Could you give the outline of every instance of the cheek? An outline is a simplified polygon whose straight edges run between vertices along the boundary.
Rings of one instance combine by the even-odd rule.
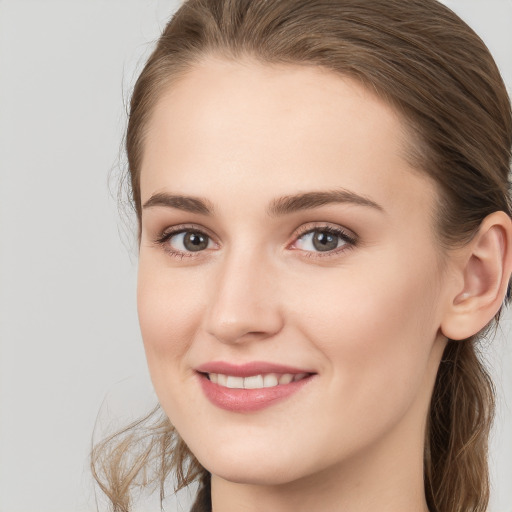
[[[170,366],[177,366],[182,363],[184,354],[186,354],[192,343],[201,317],[202,303],[204,299],[199,281],[185,272],[178,273],[168,269],[163,269],[157,264],[146,263],[145,258],[141,255],[139,263],[139,268],[137,294],[137,302],[139,321],[150,372],[157,388],[161,380],[167,380],[182,372],[169,372]]]
[[[411,400],[422,385],[432,348],[438,328],[435,308],[437,289],[435,284],[438,277],[432,263],[413,265],[400,259],[400,255],[391,253],[387,258],[381,257],[375,266],[361,264],[361,271],[353,267],[332,278],[317,280],[310,292],[295,309],[299,311],[296,320],[304,336],[315,344],[318,350],[324,354],[328,372],[332,374],[333,393],[341,394],[344,403],[349,407],[363,408],[370,406],[383,411],[392,409]]]

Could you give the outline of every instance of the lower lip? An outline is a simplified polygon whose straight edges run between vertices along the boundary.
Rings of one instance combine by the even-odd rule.
[[[203,374],[198,374],[201,386],[204,393],[210,402],[216,406],[222,409],[234,412],[251,412],[261,410],[285,399],[297,392],[306,384],[313,378],[313,374],[298,381],[266,388],[252,389],[244,389],[228,388],[212,382]]]

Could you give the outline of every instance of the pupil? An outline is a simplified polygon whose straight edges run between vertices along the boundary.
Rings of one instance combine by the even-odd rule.
[[[187,232],[184,238],[184,245],[187,250],[192,251],[197,251],[202,250],[207,248],[208,242],[207,238],[199,233]]]
[[[316,249],[320,251],[327,251],[332,250],[337,248],[338,243],[337,236],[331,234],[326,232],[319,232],[314,234],[313,240],[313,244]]]

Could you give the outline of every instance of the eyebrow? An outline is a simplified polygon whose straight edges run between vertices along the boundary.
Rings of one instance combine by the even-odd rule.
[[[310,192],[280,197],[272,201],[269,206],[267,211],[270,216],[278,216],[308,209],[317,208],[326,205],[336,203],[345,203],[368,207],[384,212],[384,209],[376,202],[366,197],[344,189],[338,189],[338,190]]]
[[[205,199],[196,197],[187,196],[164,193],[157,193],[152,195],[150,199],[143,204],[143,209],[157,206],[174,208],[193,213],[205,215],[212,215],[214,210],[213,205]]]
[[[383,212],[385,211],[379,204],[369,198],[344,189],[327,191],[316,191],[284,196],[272,200],[267,209],[267,214],[272,217],[281,216],[299,211],[317,208],[330,204],[342,203],[368,207]],[[204,198],[164,193],[155,193],[148,201],[143,204],[143,209],[145,209],[157,206],[174,208],[189,212],[210,216],[214,214],[214,208],[212,203]]]

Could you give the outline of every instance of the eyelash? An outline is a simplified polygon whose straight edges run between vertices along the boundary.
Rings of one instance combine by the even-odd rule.
[[[163,250],[171,256],[182,260],[185,257],[193,257],[196,255],[192,252],[185,252],[172,249],[168,243],[172,237],[182,233],[192,233],[202,235],[211,240],[213,238],[200,228],[192,225],[179,225],[164,231],[155,241],[155,243],[163,248]],[[203,252],[202,250],[197,252]]]
[[[329,251],[303,251],[305,257],[314,258],[332,257],[355,247],[358,242],[357,236],[348,233],[341,228],[337,228],[327,225],[317,225],[312,227],[308,226],[299,229],[294,239],[294,243],[306,235],[314,232],[327,233],[336,236],[344,242],[344,245]],[[200,228],[190,225],[184,226],[177,226],[165,231],[153,242],[162,247],[166,253],[173,257],[181,259],[196,256],[193,251],[188,252],[172,249],[168,243],[173,236],[184,233],[192,233],[204,236],[210,240],[214,239]],[[197,251],[198,253],[205,252],[204,251]]]
[[[345,244],[332,250],[323,252],[321,251],[303,251],[305,257],[312,258],[332,257],[347,251],[355,247],[358,242],[357,236],[350,234],[342,228],[325,225],[318,225],[314,226],[306,226],[299,229],[293,243],[295,243],[301,238],[308,234],[316,232],[329,234],[338,237]]]

